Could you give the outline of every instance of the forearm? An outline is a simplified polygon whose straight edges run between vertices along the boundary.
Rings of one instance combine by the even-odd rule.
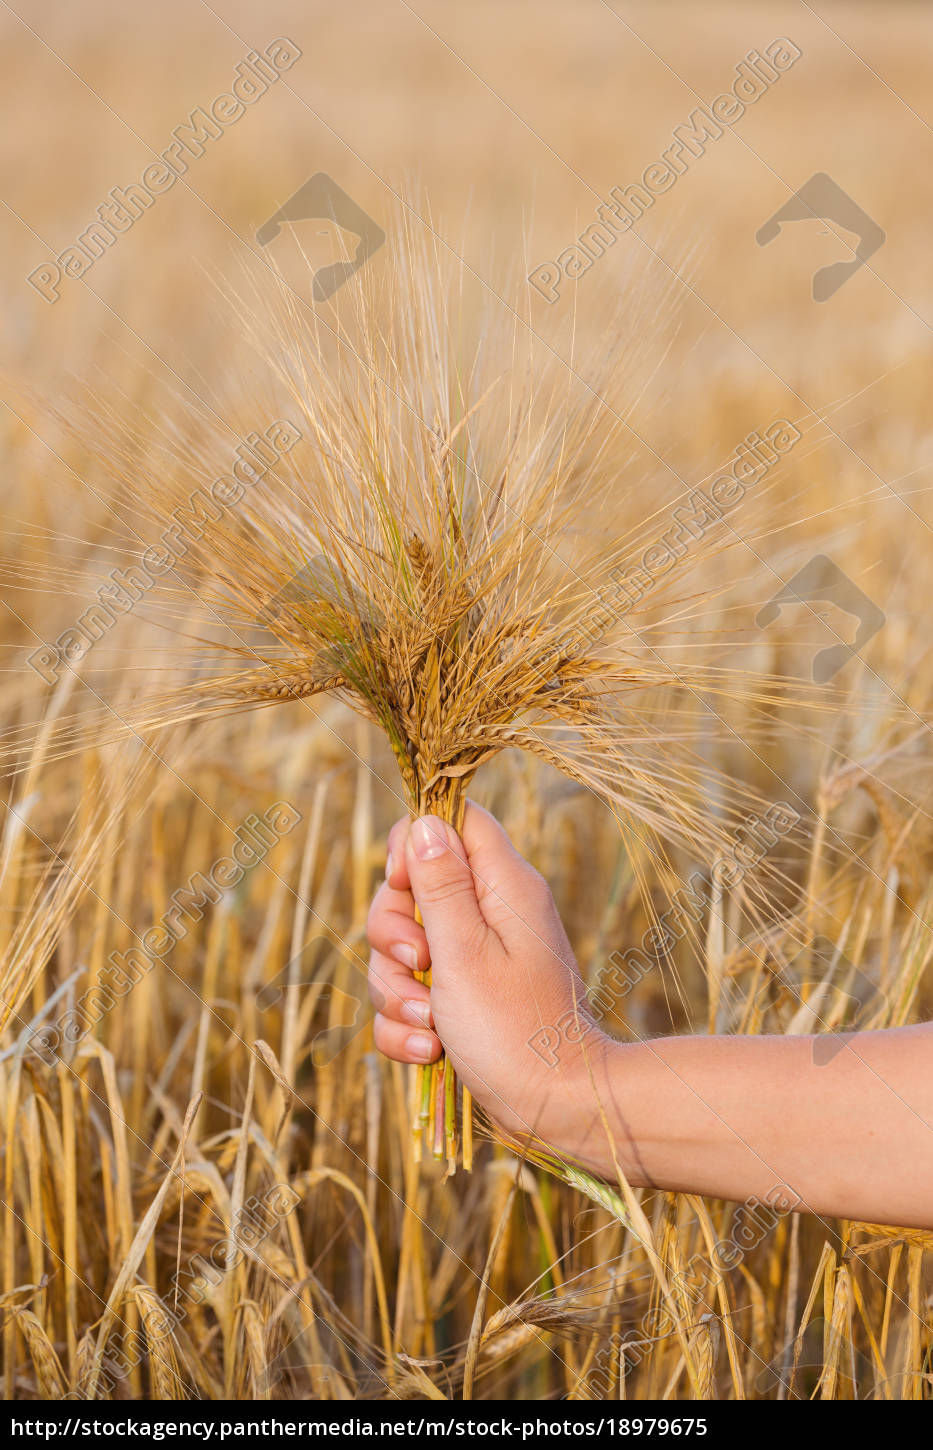
[[[586,989],[552,898],[542,879],[518,856],[495,819],[469,804],[460,837],[442,820],[398,821],[390,838],[387,878],[370,911],[371,991],[378,1008],[374,1030],[377,1047],[400,1062],[428,1062],[445,1050],[462,1081],[507,1136],[544,1143],[612,1181],[619,1166],[633,1184],[735,1199],[780,1200],[820,1215],[933,1228],[933,1025],[834,1037],[677,1037],[630,1044],[609,1040],[580,1009]],[[431,964],[431,987],[415,978]]]
[[[761,1198],[782,1185],[803,1209],[819,1214],[933,1228],[933,1023],[922,1026],[846,1035],[827,1061],[815,1060],[813,1037],[676,1037],[635,1044],[612,1043],[599,1063],[592,1063],[577,1097],[576,1153],[601,1176],[614,1178],[613,1152],[631,1183],[734,1199]],[[572,1133],[564,1147],[573,1152]]]

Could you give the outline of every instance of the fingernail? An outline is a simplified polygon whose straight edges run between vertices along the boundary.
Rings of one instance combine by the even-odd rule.
[[[417,818],[411,829],[412,844],[415,855],[422,861],[437,859],[447,848],[446,827],[437,817]]]
[[[426,1063],[434,1055],[434,1039],[427,1033],[416,1032],[409,1035],[405,1043],[406,1054],[415,1059]]]
[[[411,1024],[430,1027],[432,1023],[430,1003],[425,1001],[404,1001],[402,1005],[402,1014]]]
[[[418,962],[417,951],[413,945],[404,943],[398,943],[390,946],[389,953],[393,958],[413,971],[418,970]]]
[[[391,852],[389,852],[386,859],[385,874],[386,880],[389,880],[392,872],[393,864],[393,857]]]

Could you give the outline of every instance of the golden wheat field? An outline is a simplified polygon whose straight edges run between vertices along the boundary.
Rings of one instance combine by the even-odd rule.
[[[823,1032],[908,1024],[933,1016],[933,686],[927,590],[933,587],[930,45],[933,14],[919,3],[639,0],[364,0],[350,7],[283,0],[165,0],[157,7],[14,0],[0,15],[5,210],[0,893],[0,1301],[3,1393],[10,1400],[919,1400],[933,1397],[933,1233],[610,1184],[504,1142],[446,1086],[376,1054],[365,978],[367,909],[385,870],[387,830],[409,808],[457,815],[467,788],[550,883],[583,972],[618,1035]],[[688,928],[646,941],[689,882],[700,902]]]

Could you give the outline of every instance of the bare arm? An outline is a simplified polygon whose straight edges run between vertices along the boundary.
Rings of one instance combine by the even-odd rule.
[[[777,1187],[786,1187],[799,1208],[823,1215],[933,1228],[933,1024],[850,1035],[829,1063],[814,1062],[813,1037],[754,1036],[665,1038],[642,1044],[612,1043],[594,1073],[594,1081],[622,1167],[632,1182],[735,1199],[764,1198]],[[611,1178],[614,1169],[605,1125],[593,1113],[580,1141],[582,1154],[595,1172]]]
[[[558,1152],[613,1180],[618,1164],[631,1183],[742,1200],[777,1193],[790,1205],[819,1214],[933,1229],[933,1024],[835,1038],[827,1055],[825,1038],[776,1036],[674,1037],[639,1043],[616,1042],[601,1031],[588,1011],[582,979],[547,885],[518,854],[492,816],[470,805],[461,838],[436,818],[392,828],[386,885],[377,893],[370,916],[370,987],[377,1008],[376,1043],[386,1055],[405,1062],[433,1060],[445,1046],[460,1076],[493,1119],[516,1138],[534,1134]],[[412,974],[432,965],[431,990]],[[415,920],[415,900],[425,926]]]

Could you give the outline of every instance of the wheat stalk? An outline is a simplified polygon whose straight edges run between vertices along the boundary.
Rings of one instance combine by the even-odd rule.
[[[365,271],[343,290],[326,321],[283,287],[273,298],[234,299],[267,371],[270,410],[297,439],[189,540],[184,559],[160,593],[163,608],[197,631],[195,680],[131,712],[127,722],[138,732],[241,708],[338,696],[382,730],[392,748],[410,810],[460,824],[466,790],[480,766],[507,748],[534,754],[609,802],[636,860],[649,853],[656,873],[674,882],[673,851],[713,861],[759,797],[739,779],[724,777],[709,760],[710,715],[743,704],[745,737],[788,695],[786,682],[673,659],[657,628],[667,612],[682,622],[696,605],[687,576],[720,543],[701,540],[684,569],[666,574],[637,609],[627,610],[618,585],[619,570],[661,527],[659,516],[645,516],[637,488],[620,489],[619,472],[631,453],[620,413],[602,400],[619,396],[642,360],[622,343],[593,360],[598,386],[570,394],[564,372],[518,350],[518,333],[468,320],[460,276],[415,238],[400,217],[386,283]],[[153,539],[190,514],[192,481],[211,474],[207,447],[152,436],[101,409],[94,422],[94,445],[112,475],[123,515],[141,538]],[[416,1152],[426,1148],[453,1168],[459,1152],[454,1075],[445,1061],[420,1071],[415,1091]],[[79,726],[65,720],[50,748],[74,749]],[[473,1153],[468,1098],[463,1113],[462,1156],[468,1167]],[[765,899],[750,882],[743,890],[752,910]],[[138,462],[161,448],[164,467]],[[221,669],[206,667],[205,652],[226,661]],[[610,534],[608,519],[629,520]]]

